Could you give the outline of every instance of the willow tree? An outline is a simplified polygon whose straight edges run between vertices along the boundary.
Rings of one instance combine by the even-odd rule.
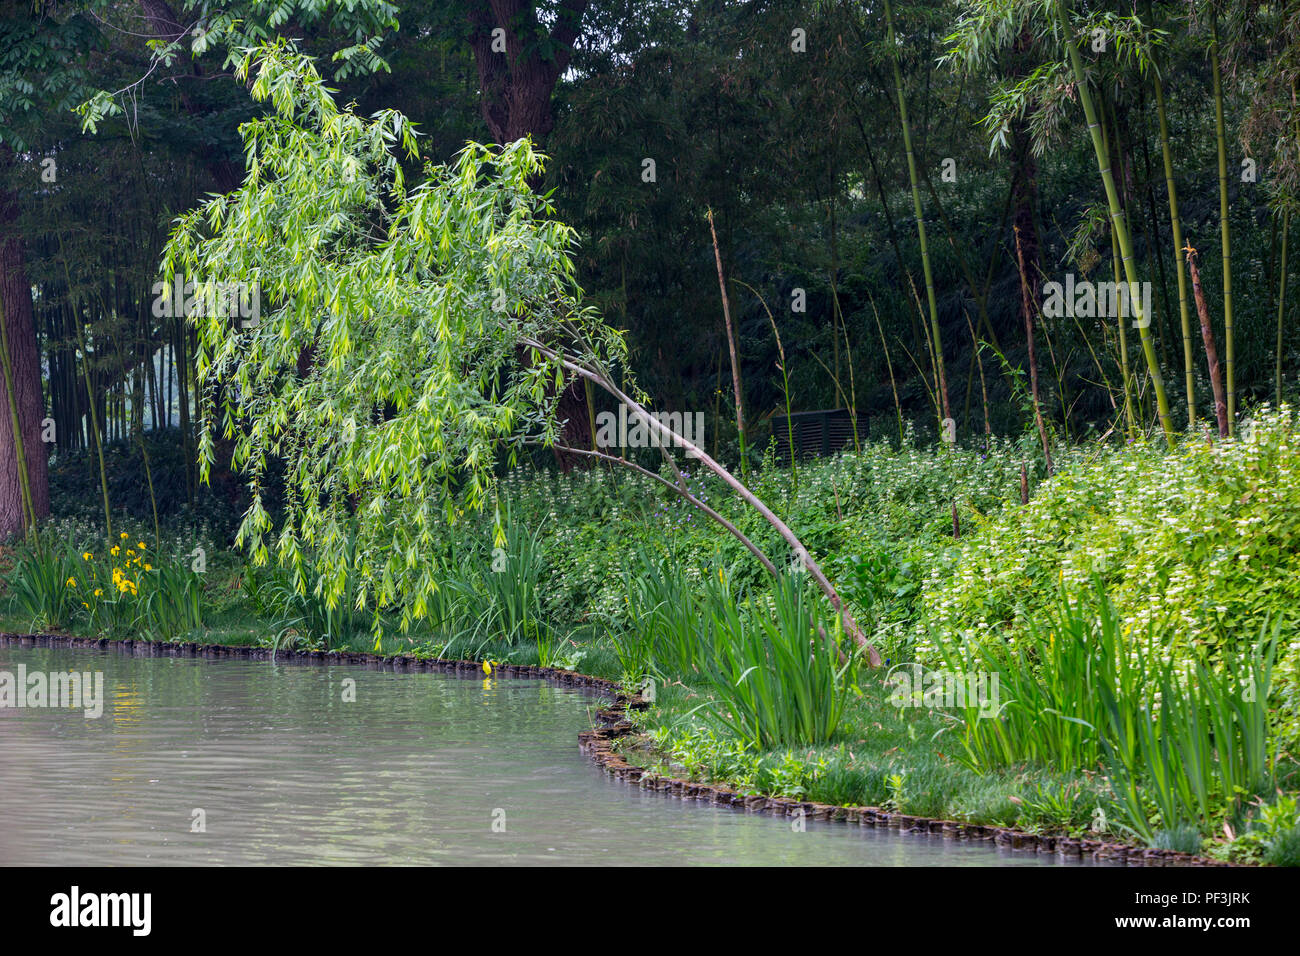
[[[495,468],[503,455],[512,461],[530,444],[559,444],[558,394],[575,378],[607,391],[665,445],[675,445],[720,477],[768,522],[797,556],[873,664],[880,660],[828,579],[792,530],[729,472],[649,410],[647,398],[627,383],[624,341],[582,302],[574,277],[575,232],[552,217],[550,204],[530,188],[542,165],[528,138],[498,148],[469,144],[451,166],[424,165],[419,185],[409,185],[402,163],[417,157],[417,133],[401,113],[385,109],[367,119],[337,107],[310,58],[282,42],[244,53],[235,69],[273,110],[241,127],[249,169],[243,185],[178,218],[164,255],[163,279],[171,288],[183,278],[206,288],[237,289],[259,302],[257,322],[239,321],[220,306],[199,310],[197,367],[202,395],[200,442],[202,472],[210,470],[217,430],[233,441],[233,464],[248,477],[252,501],[236,536],[258,565],[274,561],[293,570],[298,588],[312,588],[333,606],[353,581],[358,609],[394,611],[403,629],[426,615],[439,584],[428,556],[462,510],[481,509],[493,493]],[[264,505],[263,489],[271,463],[282,461],[287,504],[278,528]],[[777,565],[738,529],[692,495],[684,482],[663,481],[734,534],[773,573]],[[637,465],[593,449],[568,450]]]

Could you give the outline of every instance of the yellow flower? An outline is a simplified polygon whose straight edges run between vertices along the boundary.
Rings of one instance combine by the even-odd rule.
[[[97,589],[93,593],[95,597],[100,597],[103,593],[102,589]]]
[[[70,587],[76,587],[77,583],[75,577],[69,577],[66,582],[66,585]]]
[[[88,552],[84,552],[82,556],[84,561],[90,561],[93,557],[92,553]]]
[[[111,550],[111,554],[115,557],[120,554],[120,546],[114,546]]]
[[[146,544],[142,541],[137,543],[137,547],[142,550],[146,550]]]
[[[128,555],[126,556],[131,556],[135,555],[135,553],[134,549],[128,549],[126,553]]]
[[[124,539],[128,538],[128,533],[124,532],[123,531],[120,535],[120,539]]]
[[[144,569],[147,571],[152,571],[153,569],[152,565],[148,563],[144,563]]]

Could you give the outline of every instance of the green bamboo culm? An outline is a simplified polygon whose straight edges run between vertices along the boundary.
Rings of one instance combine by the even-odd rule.
[[[1235,394],[1233,316],[1231,274],[1231,255],[1227,177],[1226,138],[1217,20],[1217,13],[1212,13],[1211,20],[1212,37],[1211,60],[1216,119],[1222,257],[1225,348],[1225,382],[1229,436],[1235,434]]]
[[[933,276],[928,251],[927,237],[922,211],[918,174],[912,142],[901,69],[899,65],[891,5],[889,0],[885,0],[884,5],[889,51],[898,98],[898,109],[908,166],[910,185],[927,295],[934,359],[941,404],[940,420],[951,417],[949,403]]]
[[[1126,436],[1130,439],[1134,438],[1137,425],[1137,416],[1134,406],[1132,390],[1132,376],[1129,359],[1126,333],[1123,314],[1116,317],[1126,424]],[[1114,271],[1114,280],[1118,286],[1122,282],[1119,250],[1115,231],[1111,229],[1112,261]]]
[[[1078,46],[1074,39],[1065,0],[1057,0],[1056,11],[1066,46],[1080,101],[1084,111],[1102,180],[1105,187],[1112,222],[1122,255],[1125,277],[1131,289],[1138,289],[1138,283],[1131,243],[1093,101],[1087,85],[1087,80]],[[1140,295],[1130,297],[1142,346],[1156,399],[1160,423],[1167,442],[1172,445],[1174,436],[1167,398],[1149,326],[1149,317],[1143,315]]]
[[[89,356],[86,350],[80,316],[76,314],[76,325],[79,349],[81,353],[83,365],[83,379],[86,387],[88,403],[89,429],[93,438],[97,456],[101,495],[105,518],[106,537],[112,538],[111,510],[109,499],[101,432],[96,409],[96,400],[90,378]]]
[[[1120,314],[1116,316],[1116,323],[1124,401],[1126,429],[1126,437],[1131,440],[1135,437],[1138,419],[1134,404],[1132,386],[1133,380],[1130,366],[1124,317],[1120,309]],[[1117,288],[1123,280],[1121,274],[1121,257],[1116,231],[1113,227],[1110,232],[1114,278]],[[1112,155],[1111,143],[1107,133],[1106,122],[1101,122],[1103,147],[1108,160]],[[1105,115],[1106,105],[1103,97],[1102,102],[1098,103],[1099,113]],[[1113,114],[1110,118],[1118,138],[1118,130],[1114,127],[1115,119]]]
[[[143,432],[136,434],[142,456],[143,464],[151,503],[155,535],[155,549],[161,550],[161,544],[160,527],[156,497],[152,480],[150,461],[143,437]],[[111,538],[111,528],[108,532]]]
[[[1183,349],[1187,412],[1189,429],[1195,426],[1194,359],[1183,235],[1173,171],[1172,156],[1162,82],[1157,72],[1154,76],[1154,83],[1162,153],[1165,173],[1178,281],[1179,309]]]
[[[111,513],[101,433],[96,409],[97,403],[90,377],[89,356],[86,346],[86,339],[80,313],[72,297],[73,286],[69,266],[69,258],[65,252],[62,233],[58,233],[58,239],[61,258],[69,295],[69,308],[74,320],[78,347],[82,361],[83,378],[87,395],[88,429],[94,441],[97,456],[102,502],[105,518],[105,532],[108,538],[112,537]]]
[[[1275,404],[1280,405],[1282,401],[1282,361],[1283,339],[1283,323],[1287,286],[1288,244],[1290,209],[1284,211],[1282,227],[1282,237],[1280,259],[1280,272],[1277,315],[1275,369]]]

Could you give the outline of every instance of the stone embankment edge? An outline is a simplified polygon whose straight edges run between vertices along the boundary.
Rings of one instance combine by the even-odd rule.
[[[499,664],[491,670],[494,677],[544,679],[556,685],[590,690],[611,696],[613,703],[596,711],[594,729],[578,734],[579,748],[605,772],[630,785],[669,796],[758,813],[827,821],[958,840],[989,842],[1011,850],[1054,855],[1065,862],[1083,860],[1133,866],[1231,866],[1224,862],[1180,852],[1030,832],[1010,828],[912,816],[872,807],[848,807],[743,793],[720,785],[670,777],[628,762],[616,747],[616,742],[637,732],[627,713],[649,706],[639,695],[628,695],[613,681],[562,669],[532,665]],[[208,659],[278,660],[318,664],[345,664],[399,672],[434,672],[469,676],[482,673],[482,662],[432,659],[364,652],[281,650],[273,653],[269,648],[234,645],[79,637],[66,635],[0,633],[0,646],[112,649],[142,657],[188,657]]]

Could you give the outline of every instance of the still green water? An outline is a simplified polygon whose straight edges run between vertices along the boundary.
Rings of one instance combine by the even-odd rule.
[[[130,865],[137,864],[479,864],[1036,865],[1054,860],[975,844],[808,820],[806,832],[793,832],[791,821],[647,793],[604,776],[577,748],[577,733],[588,728],[597,698],[537,681],[468,679],[442,675],[388,673],[360,668],[177,658],[137,658],[113,652],[54,650],[0,646],[0,672],[103,671],[103,715],[89,720],[80,709],[0,708],[0,864]]]

